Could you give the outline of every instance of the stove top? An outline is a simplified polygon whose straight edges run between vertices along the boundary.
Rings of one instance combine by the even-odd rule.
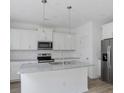
[[[37,61],[38,59],[38,63],[47,63],[54,62],[54,59],[51,58],[51,54],[49,53],[41,53],[43,54],[38,54]]]

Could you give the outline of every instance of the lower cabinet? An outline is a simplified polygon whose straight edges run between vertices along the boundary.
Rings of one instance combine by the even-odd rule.
[[[22,36],[22,32],[20,31],[16,31],[15,29],[11,29],[10,32],[10,49],[13,50],[19,50],[21,47],[21,41],[22,37],[20,36]]]
[[[19,76],[18,72],[20,68],[23,64],[32,63],[37,63],[37,60],[36,62],[34,61],[27,62],[23,61],[17,61],[19,62],[13,61],[15,62],[10,62],[10,78],[11,82],[18,81],[20,80],[20,74]]]

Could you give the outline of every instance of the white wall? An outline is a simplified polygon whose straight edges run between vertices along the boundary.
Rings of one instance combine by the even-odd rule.
[[[100,75],[100,70],[99,63],[98,63],[100,59],[101,51],[100,53],[101,46],[102,30],[101,32],[102,28],[101,30],[101,25],[98,24],[94,22],[87,22],[87,23],[83,25],[76,29],[77,33],[77,51],[76,55],[81,57],[81,61],[84,62],[82,61],[86,61],[90,63],[95,65],[94,67],[90,68],[89,69],[89,77],[93,79],[96,78],[98,78]]]

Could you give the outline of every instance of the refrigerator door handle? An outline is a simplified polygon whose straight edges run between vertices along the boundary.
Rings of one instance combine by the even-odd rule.
[[[107,46],[107,80],[109,80],[109,46]]]
[[[109,46],[109,67],[111,70],[111,62],[110,64],[111,58],[111,46]]]
[[[111,46],[108,46],[107,49],[107,58],[108,58],[107,62],[107,66],[110,70],[111,67],[110,60],[110,54]]]
[[[109,45],[107,48],[107,68],[109,68]]]
[[[108,80],[110,80],[110,71],[111,67],[110,60],[110,54],[111,46],[108,46],[107,49],[107,55],[108,59],[107,62],[108,74]]]

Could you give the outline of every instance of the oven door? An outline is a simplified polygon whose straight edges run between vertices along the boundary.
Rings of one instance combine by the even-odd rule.
[[[40,42],[39,40],[38,45],[38,50],[52,50],[53,46],[52,42]]]

